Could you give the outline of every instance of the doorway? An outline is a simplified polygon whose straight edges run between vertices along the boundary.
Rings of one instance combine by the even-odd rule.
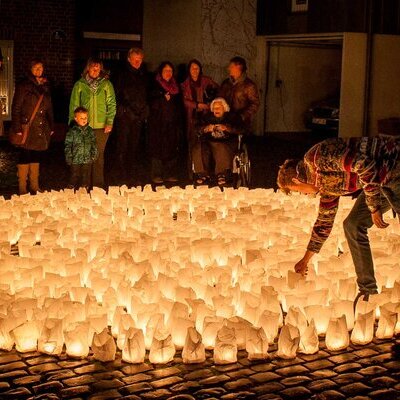
[[[267,38],[267,71],[265,113],[265,131],[267,135],[283,132],[304,132],[312,130],[337,133],[339,124],[342,65],[343,34],[328,34],[327,35],[271,36]]]

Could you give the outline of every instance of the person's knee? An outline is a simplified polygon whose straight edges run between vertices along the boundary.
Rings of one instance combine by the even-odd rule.
[[[361,232],[366,232],[369,226],[368,227],[367,221],[364,221],[361,219],[355,214],[350,214],[343,222],[343,228],[346,235],[347,236],[354,236]]]

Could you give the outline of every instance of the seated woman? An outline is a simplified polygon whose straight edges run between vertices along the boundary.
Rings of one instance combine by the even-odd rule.
[[[243,124],[241,118],[235,114],[230,112],[230,108],[225,99],[219,97],[212,101],[210,107],[211,112],[201,116],[197,124],[197,130],[200,140],[193,148],[192,157],[194,165],[194,171],[196,175],[195,180],[196,185],[208,184],[210,176],[212,172],[210,166],[211,156],[214,160],[215,166],[215,174],[217,177],[217,182],[219,186],[225,185],[227,180],[227,173],[231,171],[233,158],[238,145],[238,135],[243,134],[244,130]]]

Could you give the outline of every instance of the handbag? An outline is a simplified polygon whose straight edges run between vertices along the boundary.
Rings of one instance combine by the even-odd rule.
[[[22,124],[21,127],[21,134],[17,134],[16,132],[11,132],[9,136],[9,142],[15,146],[23,146],[28,138],[31,125],[39,109],[41,103],[44,97],[43,93],[39,98],[34,109],[32,114],[27,124]]]

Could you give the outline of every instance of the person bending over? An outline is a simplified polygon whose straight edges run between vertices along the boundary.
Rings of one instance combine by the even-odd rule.
[[[320,194],[320,199],[318,216],[312,230],[311,238],[304,256],[295,266],[295,271],[305,275],[308,269],[308,264],[314,255],[319,252],[331,231],[338,208],[340,196],[362,190],[344,223],[344,230],[355,268],[359,292],[355,300],[355,305],[359,298],[368,302],[369,295],[377,293],[377,285],[374,273],[374,266],[368,236],[368,229],[374,225],[382,229],[388,226],[382,215],[391,208],[398,214],[400,210],[400,164],[399,160],[400,140],[376,137],[363,137],[361,138],[337,138],[324,140],[311,148],[305,155],[303,161],[286,160],[279,170],[277,181],[278,187],[285,192],[296,191],[308,194]]]

